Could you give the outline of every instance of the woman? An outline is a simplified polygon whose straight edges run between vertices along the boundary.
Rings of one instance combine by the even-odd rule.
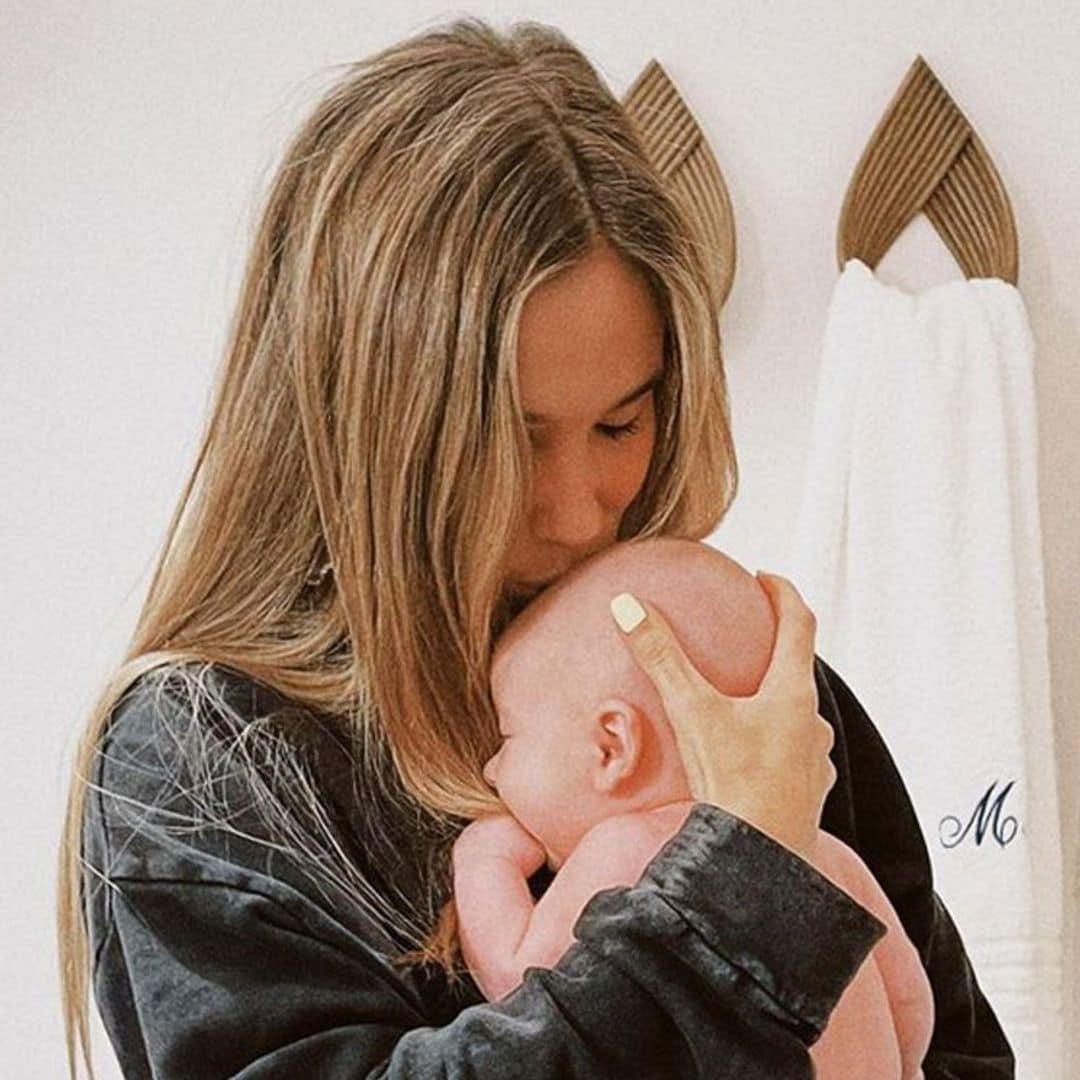
[[[800,857],[819,821],[857,850],[882,882],[929,970],[939,1019],[925,1076],[1012,1076],[1012,1056],[930,880],[927,854],[905,791],[880,737],[840,679],[813,655],[813,618],[788,582],[765,577],[782,626],[768,695],[729,700],[695,678],[655,610],[626,639],[669,703],[698,805],[637,886],[596,896],[575,928],[580,942],[553,970],[533,969],[515,995],[488,1005],[473,982],[446,967],[437,918],[450,889],[449,853],[465,822],[501,808],[480,773],[499,736],[487,689],[490,644],[508,618],[547,582],[618,538],[664,534],[700,539],[716,529],[735,493],[736,477],[712,288],[689,227],[644,156],[621,108],[580,53],[553,29],[526,24],[505,35],[469,18],[393,46],[348,70],[288,147],[257,232],[208,429],[123,664],[103,693],[80,746],[62,850],[59,922],[70,1071],[86,1034],[89,983],[127,1077],[521,1077],[811,1077],[807,1048],[884,927]],[[722,767],[725,724],[753,733],[766,768],[740,786]]]

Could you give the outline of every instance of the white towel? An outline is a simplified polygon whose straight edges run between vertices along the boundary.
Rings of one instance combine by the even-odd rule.
[[[813,420],[811,447],[788,571],[818,618],[817,652],[843,675],[882,732],[911,794],[931,855],[935,886],[958,924],[979,982],[1014,1048],[1021,1080],[1058,1080],[1063,1076],[1062,969],[1063,877],[1050,699],[1044,585],[1037,489],[1037,437],[1032,340],[1024,304],[1015,287],[999,279],[954,280],[914,294],[880,281],[862,261],[852,258],[843,268],[830,305]]]

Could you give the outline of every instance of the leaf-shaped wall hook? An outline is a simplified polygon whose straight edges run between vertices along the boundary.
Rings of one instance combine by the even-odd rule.
[[[837,255],[840,269],[854,256],[873,268],[917,212],[925,213],[968,277],[997,277],[1016,285],[1018,273],[1017,233],[1012,209],[1001,180],[982,141],[920,54],[911,66],[874,131],[856,167],[846,192],[838,226]]]
[[[705,263],[713,272],[718,303],[721,307],[729,294],[734,274],[736,253],[734,222],[730,199],[721,171],[706,137],[668,75],[655,59],[651,59],[623,96],[622,103],[650,159],[695,227],[705,251]]]

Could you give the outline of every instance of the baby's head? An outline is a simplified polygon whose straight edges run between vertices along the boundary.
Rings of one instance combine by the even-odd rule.
[[[504,738],[498,752],[485,764],[484,775],[511,812],[547,849],[550,866],[557,869],[592,825],[615,813],[635,811],[691,797],[679,751],[659,694],[636,662],[610,616],[609,600],[623,590],[650,601],[664,614],[690,660],[712,684],[731,697],[754,694],[769,664],[776,623],[769,599],[755,577],[731,559],[707,544],[670,537],[619,543],[579,565],[534,600],[507,628],[494,646],[490,688]]]

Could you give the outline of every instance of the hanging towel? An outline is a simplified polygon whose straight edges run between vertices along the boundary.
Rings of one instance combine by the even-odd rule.
[[[865,262],[848,259],[835,287],[828,314],[804,488],[788,561],[789,574],[818,618],[817,652],[843,675],[884,735],[909,790],[929,847],[935,887],[957,922],[979,981],[1012,1044],[1022,1080],[1057,1080],[1064,1075],[1062,1016],[1063,876],[1050,698],[1045,600],[1037,487],[1037,437],[1032,338],[1023,302],[1015,286],[996,278],[960,279],[914,293],[881,282]]]

